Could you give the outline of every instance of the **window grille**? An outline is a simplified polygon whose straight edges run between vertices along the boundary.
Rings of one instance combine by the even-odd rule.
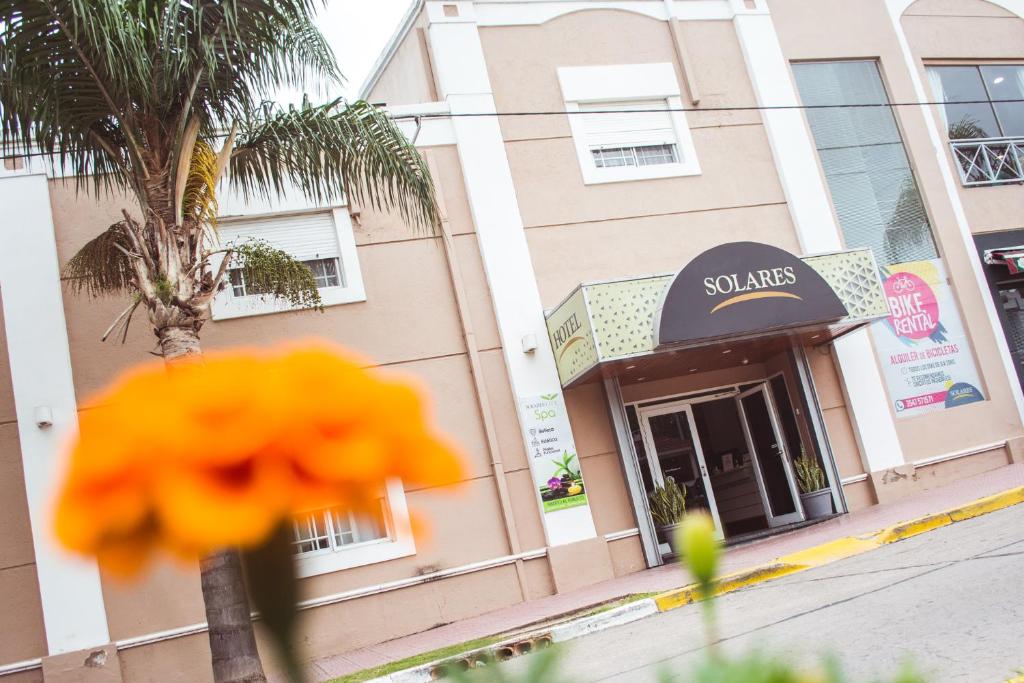
[[[335,223],[331,212],[314,213],[225,223],[220,230],[221,242],[225,244],[240,244],[252,240],[259,240],[284,251],[309,267],[319,288],[346,286],[344,270],[341,263]],[[232,294],[236,297],[252,296],[265,293],[246,283],[242,267],[230,268],[228,275]]]
[[[671,117],[665,100],[610,102],[580,104],[579,111],[588,113],[580,115],[581,125],[596,168],[635,167],[679,163],[679,152]]]
[[[328,287],[345,286],[340,275],[341,271],[340,260],[336,257],[334,258],[318,259],[301,262],[311,270],[317,287],[321,289]],[[266,293],[256,287],[246,284],[243,268],[230,268],[228,274],[233,296],[240,297],[262,294]]]
[[[1024,182],[1024,65],[964,65],[928,67],[928,75],[935,98],[943,104],[940,110],[945,123],[954,158],[959,167],[962,183],[968,186]]]
[[[350,546],[383,540],[388,538],[387,526],[385,522],[383,500],[381,500],[374,512],[368,515],[358,515],[346,510],[336,509],[320,510],[293,521],[293,545],[297,555],[341,550]]]

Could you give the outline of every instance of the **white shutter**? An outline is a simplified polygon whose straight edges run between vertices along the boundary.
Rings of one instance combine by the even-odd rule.
[[[334,219],[331,211],[306,214],[274,217],[251,220],[223,222],[218,229],[221,241],[224,245],[237,244],[254,239],[265,241],[272,246],[284,251],[299,261],[339,257],[340,253]]]
[[[649,145],[676,144],[676,138],[666,100],[611,102],[579,104],[580,112],[612,110],[616,113],[591,113],[578,115],[589,147],[598,148],[632,147]],[[662,111],[641,111],[643,110],[664,110]]]

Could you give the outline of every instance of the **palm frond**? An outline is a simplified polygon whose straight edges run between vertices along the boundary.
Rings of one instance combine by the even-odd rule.
[[[0,147],[6,152],[31,149],[43,153],[81,185],[91,186],[95,193],[107,188],[132,189],[146,206],[143,180],[175,168],[186,122],[197,116],[203,138],[255,110],[267,95],[283,87],[304,87],[308,82],[337,83],[341,78],[331,50],[313,22],[314,11],[320,0],[6,0],[0,4]]]
[[[228,179],[247,196],[282,194],[290,182],[317,203],[338,200],[346,194],[357,202],[381,210],[397,210],[410,224],[430,230],[438,224],[438,210],[431,177],[425,161],[387,114],[363,100],[347,105],[337,101],[315,107],[306,100],[302,105],[282,108],[266,103],[257,117],[242,120],[240,138],[234,147]]]
[[[135,292],[134,273],[127,250],[127,241],[122,223],[115,223],[98,236],[87,243],[69,260],[62,270],[62,276],[71,290],[77,293],[85,292],[91,296],[96,297],[113,293]]]
[[[217,155],[207,142],[200,140],[195,144],[186,180],[182,202],[183,214],[199,225],[215,226],[218,212],[218,205],[215,191],[218,159]]]

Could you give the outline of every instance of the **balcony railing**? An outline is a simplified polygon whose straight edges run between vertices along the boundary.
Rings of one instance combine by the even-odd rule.
[[[963,186],[975,186],[1017,183],[1024,183],[1024,136],[1014,138],[993,138],[952,140],[951,145],[954,157],[958,163]]]

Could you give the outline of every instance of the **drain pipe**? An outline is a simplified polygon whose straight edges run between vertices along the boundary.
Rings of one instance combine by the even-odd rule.
[[[494,424],[487,390],[483,375],[475,333],[470,316],[464,280],[456,252],[443,194],[443,189],[435,160],[429,154],[425,153],[429,170],[433,179],[441,226],[441,235],[460,320],[474,385],[474,392],[483,424],[500,506],[511,555],[519,555],[521,550],[510,498],[506,476]],[[523,559],[517,558],[514,565],[523,601],[529,601],[529,588]]]
[[[688,51],[682,37],[680,25],[674,14],[674,0],[664,0],[664,4],[667,15],[667,23],[675,51],[687,88],[691,102],[694,106],[698,105],[701,99]]]

